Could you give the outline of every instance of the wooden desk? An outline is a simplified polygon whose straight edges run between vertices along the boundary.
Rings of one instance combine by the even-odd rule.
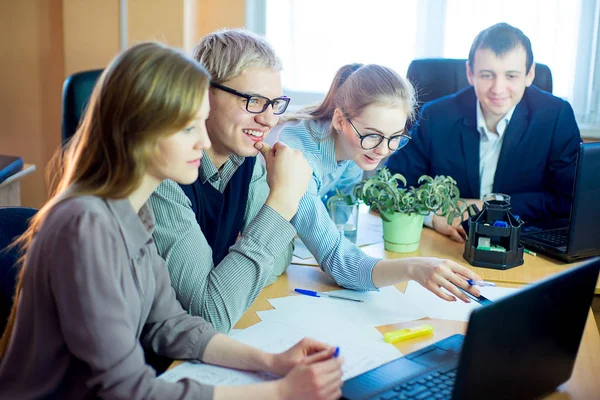
[[[412,253],[396,253],[385,251],[383,243],[379,243],[361,247],[368,255],[384,259],[394,259],[418,256],[436,257],[449,259],[469,267],[485,280],[500,283],[521,285],[532,283],[570,268],[577,264],[568,264],[543,255],[532,256],[528,254],[524,254],[524,264],[507,270],[498,270],[471,266],[463,257],[464,244],[457,243],[429,228],[424,228],[422,234],[419,250]],[[292,262],[296,264],[318,266],[315,258],[301,259],[294,257]],[[380,217],[367,213],[361,212],[359,219],[359,231],[362,223],[367,223],[369,219]],[[595,293],[600,295],[600,278],[596,285]]]
[[[21,206],[20,186],[20,182],[21,178],[35,171],[37,167],[33,164],[29,164],[25,163],[21,171],[11,176],[4,181],[0,185],[0,206]]]
[[[588,399],[595,398],[600,391],[600,336],[595,325],[594,317],[590,312],[572,376],[570,380],[558,388],[558,391],[547,397],[547,399]],[[272,285],[263,289],[251,307],[242,317],[235,327],[240,329],[249,327],[260,321],[256,311],[273,309],[266,299],[289,296],[295,287],[301,287],[321,291],[338,289],[338,286],[328,276],[319,269],[308,266],[291,265],[286,272]],[[434,335],[428,338],[419,338],[397,345],[398,349],[405,354],[409,353],[456,333],[464,333],[466,329],[466,322],[442,320],[430,320],[436,327]],[[386,332],[414,322],[377,327],[380,332]],[[396,285],[400,290],[404,290],[406,284]],[[182,362],[176,360],[171,366],[172,368]],[[500,285],[504,286],[515,286],[513,285]],[[415,322],[419,324],[423,322]]]

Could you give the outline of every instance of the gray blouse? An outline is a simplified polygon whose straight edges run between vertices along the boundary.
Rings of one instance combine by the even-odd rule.
[[[62,201],[51,211],[30,247],[16,321],[8,349],[0,363],[0,399],[20,399],[52,396],[62,399],[102,398],[111,399],[212,399],[214,388],[186,379],[173,383],[158,380],[153,369],[145,364],[142,346],[153,349],[157,353],[176,359],[201,359],[208,343],[217,332],[205,319],[188,315],[176,299],[164,261],[158,254],[152,236],[154,217],[149,202],[136,214],[129,200],[107,200],[91,196],[82,196]]]

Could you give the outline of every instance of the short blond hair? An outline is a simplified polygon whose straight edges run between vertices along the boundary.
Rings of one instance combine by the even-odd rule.
[[[228,81],[237,77],[246,69],[250,67],[269,68],[279,72],[282,68],[281,61],[270,44],[261,36],[242,29],[224,29],[209,34],[202,38],[198,44],[194,47],[193,54],[194,59],[204,65],[211,75],[214,81],[220,83]]]

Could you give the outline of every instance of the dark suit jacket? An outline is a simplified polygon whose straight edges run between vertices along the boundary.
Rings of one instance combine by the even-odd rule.
[[[569,216],[578,148],[581,138],[570,103],[532,86],[525,90],[524,96],[515,109],[505,133],[494,179],[493,192],[511,195],[512,211],[526,221]],[[405,176],[409,185],[416,185],[419,177],[424,174],[432,176],[441,175],[451,176],[456,180],[462,198],[480,198],[479,158],[480,134],[477,130],[476,105],[477,99],[473,87],[468,87],[454,94],[440,98],[425,105],[422,110],[422,119],[411,129],[412,139],[406,147],[391,156],[387,163],[388,168]]]

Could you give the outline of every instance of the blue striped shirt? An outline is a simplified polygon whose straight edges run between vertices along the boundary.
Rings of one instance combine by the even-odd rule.
[[[293,148],[300,150],[313,169],[313,175],[308,191],[301,200],[297,213],[291,221],[299,236],[325,272],[332,276],[338,284],[344,287],[357,290],[377,290],[372,280],[372,270],[379,259],[367,255],[338,231],[321,200],[322,196],[336,187],[345,190],[362,180],[363,170],[352,160],[337,162],[335,154],[335,140],[329,133],[329,124],[312,121],[291,121],[278,128],[279,135],[278,139]]]
[[[197,221],[190,201],[177,183],[168,179],[161,183],[150,199],[156,218],[154,237],[159,254],[165,259],[178,300],[190,314],[200,316],[212,323],[218,331],[228,332],[253,302],[264,286],[273,282],[285,270],[291,259],[291,243],[296,232],[291,224],[265,203],[269,193],[264,165],[256,161],[250,186],[244,221],[244,228],[238,241],[229,250],[229,254],[217,265],[213,265],[212,250]],[[223,192],[244,158],[233,154],[218,171],[205,152],[199,171],[199,178],[203,183],[207,181],[216,189]]]

